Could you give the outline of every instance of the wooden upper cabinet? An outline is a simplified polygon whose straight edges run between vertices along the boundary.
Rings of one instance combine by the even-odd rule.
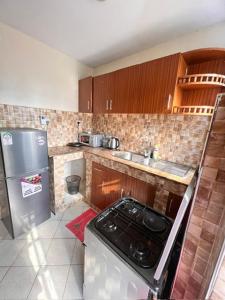
[[[92,112],[92,82],[93,78],[92,77],[89,77],[79,80],[78,95],[79,93],[79,112],[90,113]]]
[[[181,54],[180,53],[153,60],[149,62],[144,63],[140,65],[140,100],[142,107],[142,113],[167,113],[171,112],[173,104],[173,100],[177,79],[177,74],[180,61]]]
[[[123,113],[136,113],[140,112],[140,96],[139,98],[140,90],[140,66],[138,65],[133,66],[121,69],[114,72],[114,96],[112,104],[112,112]]]
[[[93,86],[93,112],[96,113],[111,113],[112,111],[112,101],[114,97],[114,72],[106,74],[94,77]]]

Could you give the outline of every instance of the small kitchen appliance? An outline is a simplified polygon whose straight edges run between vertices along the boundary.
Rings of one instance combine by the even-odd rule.
[[[47,135],[46,131],[33,129],[21,128],[12,129],[10,128],[2,128],[0,131],[0,190],[1,188],[0,198],[2,218],[4,224],[13,238],[23,233],[29,231],[32,227],[41,223],[50,218],[49,180],[48,167],[48,158]]]
[[[101,147],[102,145],[102,143],[103,135],[99,134],[84,133],[84,132],[79,134],[79,142],[84,145],[92,147]]]
[[[85,261],[84,284],[84,300],[99,299],[106,299],[110,300],[121,299],[125,300],[154,299],[168,298],[176,270],[176,265],[178,261],[180,246],[178,242],[177,237],[185,212],[192,196],[195,180],[187,189],[179,209],[175,221],[138,202],[134,199],[130,197],[123,198],[105,210],[88,224],[85,231]]]
[[[114,137],[104,137],[103,140],[103,147],[105,148],[112,149],[116,149],[120,146],[120,142],[118,138]]]

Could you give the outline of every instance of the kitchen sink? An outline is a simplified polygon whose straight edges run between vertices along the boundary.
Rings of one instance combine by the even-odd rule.
[[[127,160],[144,165],[156,169],[160,170],[164,172],[172,174],[180,177],[184,177],[188,172],[190,169],[190,167],[183,165],[177,164],[172,162],[160,160],[155,160],[150,158],[146,158],[142,155],[127,151],[113,151],[112,155],[121,159]]]

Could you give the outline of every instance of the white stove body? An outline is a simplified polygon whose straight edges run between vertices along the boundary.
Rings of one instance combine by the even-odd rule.
[[[97,238],[87,227],[85,233],[85,255],[84,278],[84,300],[143,300],[148,298],[149,288],[145,281],[140,277],[123,261],[110,250],[106,247],[104,243]]]

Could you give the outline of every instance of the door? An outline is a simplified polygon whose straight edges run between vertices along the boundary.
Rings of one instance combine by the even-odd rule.
[[[130,196],[136,199],[140,202],[151,207],[153,207],[154,199],[155,199],[156,187],[151,184],[135,178],[124,174],[123,195],[124,196]]]
[[[179,62],[180,54],[176,54],[165,57],[153,60],[149,62],[140,65],[140,100],[142,104],[142,113],[166,113],[171,112],[173,99],[177,78],[177,74]]]
[[[114,96],[114,72],[113,72],[111,73],[110,73],[94,77],[93,84],[93,112],[96,113],[111,113],[112,111],[112,103]]]
[[[87,113],[91,113],[92,111],[92,77],[89,77],[79,80],[79,112]]]
[[[109,206],[119,199],[121,197],[122,181],[122,176],[123,174],[117,171],[108,168],[101,165],[97,163],[93,162],[92,165],[92,180],[91,199],[91,203],[98,208],[102,210]]]
[[[166,209],[166,216],[171,217],[169,218],[175,219],[181,203],[183,198],[182,196],[177,195],[170,192],[168,198]]]
[[[106,196],[107,192],[104,187],[105,179],[105,174],[106,176],[103,166],[94,162],[92,164],[92,178],[91,197],[91,203],[96,207],[102,210],[103,209],[104,209],[106,201]]]
[[[12,222],[14,234],[15,237],[46,220],[50,217],[50,210],[49,187],[49,178],[48,171],[44,170],[40,170],[34,173],[29,173],[25,176],[14,178],[8,178],[6,182],[8,190],[8,196]]]
[[[122,69],[115,71],[114,87],[115,89],[114,93],[114,97],[112,101],[112,111],[116,113],[137,113],[141,112],[140,99],[140,66],[138,65],[133,66]]]
[[[48,166],[48,157],[47,138],[47,134],[45,131],[28,129],[15,129],[11,130],[1,131],[1,140],[3,156],[4,159],[5,177],[12,177],[27,173],[35,170],[44,168]]]

